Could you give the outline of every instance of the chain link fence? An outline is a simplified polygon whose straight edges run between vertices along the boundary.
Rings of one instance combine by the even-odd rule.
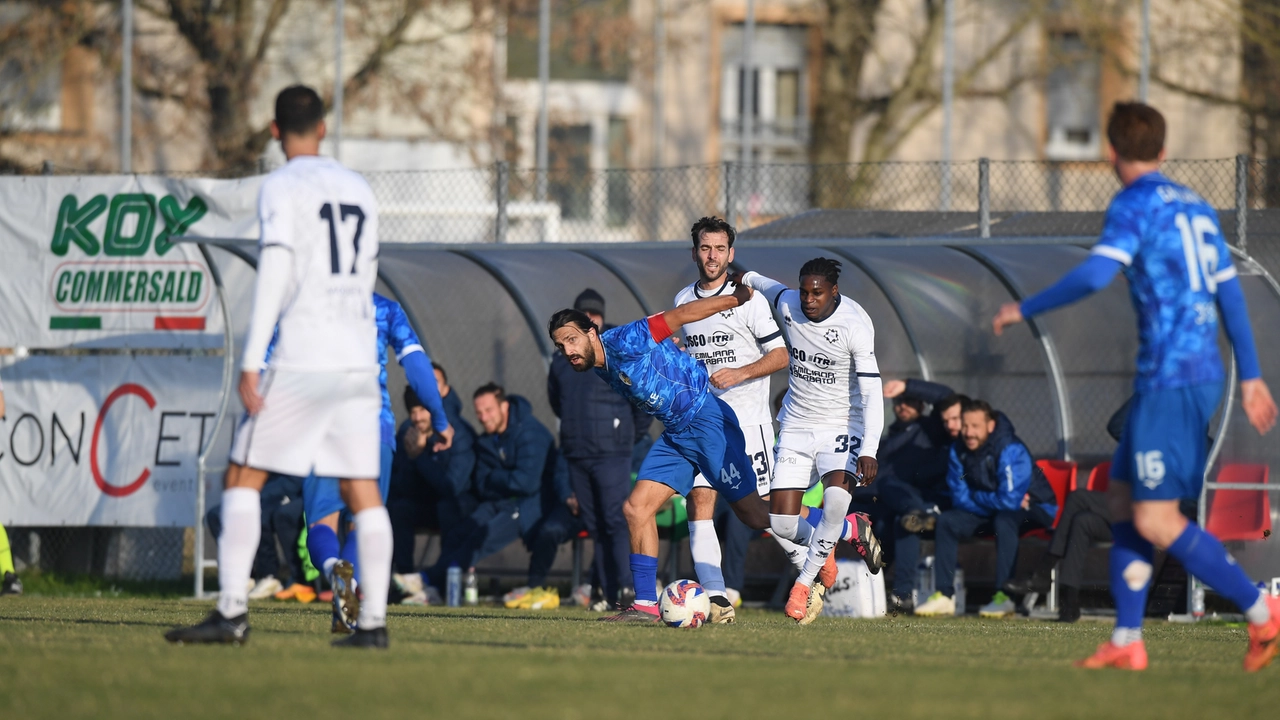
[[[656,169],[588,171],[515,169],[503,163],[475,169],[423,171],[373,171],[364,173],[379,199],[381,232],[385,242],[428,242],[455,245],[489,244],[685,241],[691,221],[708,213],[728,217],[740,228],[762,237],[903,237],[924,235],[1077,237],[1094,235],[1101,229],[1105,208],[1121,186],[1108,162],[977,161],[955,162],[897,162],[838,165],[739,165],[735,163]],[[193,529],[161,528],[8,527],[18,568],[135,581],[169,581],[194,573]],[[1166,175],[1196,190],[1219,211],[1224,234],[1274,276],[1280,275],[1280,163],[1241,156],[1227,159],[1169,161],[1163,166]],[[1111,410],[1124,380],[1105,383],[1072,379],[1068,391],[1077,402]],[[818,208],[878,212],[835,213],[839,225],[806,235],[805,214]],[[176,176],[233,178],[259,175],[271,168],[260,166],[215,172],[171,173]],[[47,164],[36,168],[8,168],[0,172],[59,175],[84,174],[80,169]],[[984,374],[968,367],[954,369],[945,379],[966,390]],[[1081,428],[1086,445],[1106,445],[1100,428]],[[1051,429],[1054,420],[1046,415],[1034,424]],[[1028,344],[1027,361],[1038,360],[1038,349]],[[959,271],[953,267],[936,269],[939,274]]]

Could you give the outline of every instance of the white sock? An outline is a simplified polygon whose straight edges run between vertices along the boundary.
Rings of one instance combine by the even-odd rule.
[[[218,573],[220,590],[216,608],[225,618],[234,618],[247,612],[247,585],[251,575],[253,562],[261,536],[261,518],[260,491],[251,488],[235,487],[224,490],[221,511],[222,531],[218,541]]]
[[[340,559],[335,557],[326,559],[321,569],[324,576],[327,577],[331,574],[333,568]]]
[[[370,630],[385,626],[387,598],[390,583],[393,546],[393,536],[389,516],[384,506],[377,506],[360,511],[354,515],[358,543],[357,552],[360,566],[361,584],[364,589],[359,611],[358,627],[363,630]]]
[[[1271,613],[1266,598],[1267,596],[1260,591],[1257,601],[1245,611],[1246,617],[1251,624],[1259,625],[1267,623],[1271,620]]]
[[[690,549],[698,581],[711,596],[726,596],[726,588],[722,570],[722,554],[713,519],[696,521],[690,520],[688,524],[690,535]]]
[[[789,560],[797,570],[802,570],[807,556],[807,548],[789,540],[773,535],[775,540]]]
[[[1114,646],[1123,647],[1142,640],[1142,628],[1125,628],[1116,626],[1114,629],[1111,641]]]
[[[811,585],[839,540],[845,523],[845,519],[851,500],[851,494],[841,487],[827,487],[823,495],[823,517],[810,542],[808,553],[798,581]]]

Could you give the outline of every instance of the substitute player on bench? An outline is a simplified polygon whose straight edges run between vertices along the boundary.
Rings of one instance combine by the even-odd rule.
[[[1111,640],[1077,666],[1145,670],[1148,660],[1140,629],[1152,573],[1153,545],[1164,547],[1191,573],[1240,607],[1249,620],[1249,645],[1243,667],[1253,672],[1270,663],[1280,643],[1280,599],[1262,595],[1218,541],[1178,512],[1180,498],[1199,498],[1208,450],[1205,431],[1221,397],[1224,371],[1217,344],[1219,315],[1232,343],[1240,372],[1242,407],[1257,432],[1266,433],[1274,424],[1278,412],[1261,375],[1244,296],[1213,208],[1196,193],[1158,173],[1164,157],[1165,120],[1157,110],[1139,103],[1117,103],[1108,123],[1109,158],[1124,187],[1109,205],[1103,231],[1089,258],[1049,288],[1019,303],[1004,304],[992,323],[997,336],[1009,325],[1076,301],[1107,286],[1121,269],[1127,278],[1139,325],[1139,350],[1135,388],[1125,428],[1113,460],[1109,499],[1114,541],[1110,556],[1111,590],[1116,603],[1117,619]]]

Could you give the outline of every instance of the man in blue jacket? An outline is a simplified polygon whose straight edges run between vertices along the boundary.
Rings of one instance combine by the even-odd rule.
[[[442,369],[435,370],[448,422],[455,430],[453,444],[446,451],[434,450],[432,446],[432,417],[411,387],[405,387],[404,402],[410,418],[400,427],[393,463],[388,509],[392,522],[394,542],[394,563],[397,573],[413,573],[414,535],[418,528],[436,529],[442,537],[450,535],[475,509],[477,502],[471,492],[472,473],[475,465],[475,431],[460,416],[460,403],[444,381]]]
[[[491,382],[476,390],[473,396],[476,415],[484,430],[475,440],[475,467],[472,478],[473,492],[480,504],[452,537],[444,540],[440,559],[425,573],[431,584],[441,587],[448,568],[454,564],[464,568],[473,566],[481,559],[499,551],[515,540],[529,535],[544,513],[542,495],[546,474],[553,471],[558,457],[550,431],[532,415],[532,405],[522,396],[507,396],[501,386]]]
[[[994,529],[997,550],[996,587],[1003,588],[1013,572],[1021,532],[1038,527],[1050,527],[1057,512],[1056,497],[1049,483],[1037,469],[1025,444],[1016,436],[1011,422],[1001,413],[996,413],[986,401],[972,400],[963,405],[961,439],[952,446],[947,477],[953,507],[940,515],[936,524],[935,573],[937,591],[914,614],[926,616],[955,615],[954,578],[960,540],[973,536],[985,526]],[[980,614],[989,617],[1001,617],[1015,612],[1015,604],[999,589],[991,603],[981,609]]]

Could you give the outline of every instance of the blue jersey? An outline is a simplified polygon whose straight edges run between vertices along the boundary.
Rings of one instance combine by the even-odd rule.
[[[403,362],[403,358],[410,353],[425,351],[402,308],[398,303],[374,292],[373,298],[376,315],[378,351],[380,366],[379,378],[382,398],[382,407],[380,417],[382,444],[395,448],[395,419],[387,386],[387,350],[389,345],[394,350],[397,361]]]
[[[1146,174],[1116,195],[1108,208],[1104,229],[1092,252],[1123,263],[1139,325],[1139,349],[1135,390],[1141,392],[1223,381],[1224,371],[1218,348],[1218,314],[1215,299],[1217,285],[1237,276],[1214,210],[1199,194],[1157,173]]]
[[[616,391],[635,405],[664,423],[668,431],[678,431],[689,424],[707,399],[709,382],[705,366],[671,342],[655,341],[647,318],[607,330],[600,335],[605,354],[605,366],[594,370]]]

